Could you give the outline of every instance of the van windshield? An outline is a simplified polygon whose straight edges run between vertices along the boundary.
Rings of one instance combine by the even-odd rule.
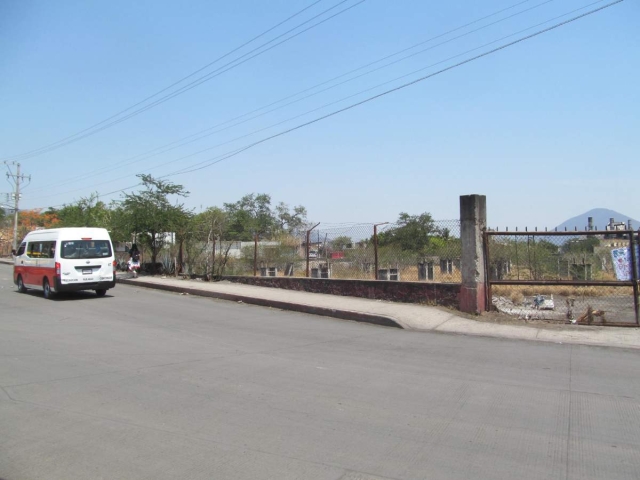
[[[109,240],[70,240],[61,242],[61,258],[68,259],[80,258],[85,259],[89,259],[109,257],[112,255],[111,246]]]

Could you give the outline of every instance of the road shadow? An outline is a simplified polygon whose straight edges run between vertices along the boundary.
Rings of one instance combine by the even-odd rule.
[[[113,295],[106,294],[102,297],[98,297],[95,292],[90,290],[86,291],[55,293],[51,299],[45,299],[42,291],[34,290],[28,290],[22,294],[16,290],[15,293],[37,298],[43,301],[66,302],[64,301],[103,300],[113,298]]]

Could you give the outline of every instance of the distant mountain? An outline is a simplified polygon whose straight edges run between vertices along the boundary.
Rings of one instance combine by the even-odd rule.
[[[638,229],[640,226],[640,222],[628,216],[612,210],[601,208],[596,208],[575,217],[569,219],[561,224],[557,228],[558,231],[565,230],[573,230],[577,227],[578,230],[584,230],[588,225],[588,218],[593,216],[593,223],[594,229],[600,230],[604,230],[609,223],[611,218],[613,218],[615,222],[625,222],[625,225],[631,219],[633,229]]]

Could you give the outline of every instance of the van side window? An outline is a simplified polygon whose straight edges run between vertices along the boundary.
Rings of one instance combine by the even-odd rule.
[[[16,256],[19,256],[24,254],[26,249],[26,243],[22,243],[19,248],[16,254]]]
[[[40,241],[38,242],[30,242],[26,248],[27,256],[31,258],[54,258],[55,249],[56,243],[55,241]]]
[[[44,242],[41,242],[40,253],[40,258],[54,258],[55,248],[56,242],[54,241],[48,241]]]

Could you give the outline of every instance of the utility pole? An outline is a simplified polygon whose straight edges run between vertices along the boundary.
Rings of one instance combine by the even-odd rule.
[[[13,195],[14,197],[14,220],[13,243],[13,249],[17,251],[18,218],[19,214],[20,186],[21,182],[26,179],[31,180],[31,177],[21,174],[20,167],[21,167],[20,163],[12,162],[10,163],[4,162],[8,169],[7,178],[14,182],[15,188]],[[10,165],[17,165],[17,172],[14,174],[11,170]]]

